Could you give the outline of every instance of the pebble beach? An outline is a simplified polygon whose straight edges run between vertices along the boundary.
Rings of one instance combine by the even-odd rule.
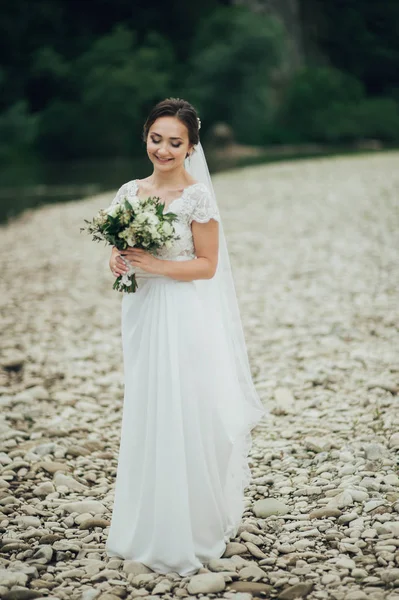
[[[120,326],[121,294],[111,289],[114,279],[108,267],[110,248],[93,242],[80,228],[101,208],[110,205],[113,193],[27,211],[1,228],[1,307],[2,353],[0,361],[0,595],[3,600],[116,600],[123,599],[168,600],[193,597],[248,600],[252,597],[285,600],[399,600],[399,151],[274,163],[221,173],[213,177],[231,260],[255,386],[269,414],[253,431],[253,443],[249,459],[253,479],[246,491],[246,507],[239,530],[221,558],[211,560],[195,576],[159,575],[141,563],[107,556],[104,547],[111,516],[118,455],[123,399],[123,365]]]

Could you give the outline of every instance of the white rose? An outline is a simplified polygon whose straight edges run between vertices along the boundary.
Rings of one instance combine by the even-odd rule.
[[[159,218],[154,214],[150,214],[148,217],[148,222],[152,225],[158,225],[159,223]]]
[[[162,226],[163,231],[166,235],[170,235],[173,233],[173,229],[171,225],[168,221],[165,221]]]
[[[115,217],[119,209],[119,204],[115,204],[107,209],[106,212],[109,216]]]
[[[171,249],[173,245],[173,242],[171,240],[167,240],[165,243],[165,248],[167,249]]]
[[[156,238],[157,240],[160,236],[160,235],[156,227],[155,226],[151,226],[149,229],[150,234],[154,239]]]
[[[138,224],[142,224],[143,223],[147,220],[148,216],[149,215],[145,212],[138,214],[135,220]]]
[[[127,199],[130,205],[134,211],[137,211],[140,207],[140,201],[137,197],[133,197],[135,198]]]

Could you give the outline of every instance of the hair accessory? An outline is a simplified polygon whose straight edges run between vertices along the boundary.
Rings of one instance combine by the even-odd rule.
[[[198,128],[200,131],[201,127],[201,121],[198,117],[197,119],[198,121]]]

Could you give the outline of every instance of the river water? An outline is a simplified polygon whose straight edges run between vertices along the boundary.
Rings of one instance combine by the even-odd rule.
[[[145,177],[151,173],[151,165],[146,157],[142,159],[117,159],[65,162],[60,163],[40,162],[28,164],[10,165],[0,170],[0,221],[4,223],[10,218],[17,215],[27,208],[32,208],[45,204],[79,199],[99,193],[118,189],[125,182],[131,179]]]
[[[61,162],[39,162],[12,164],[0,169],[0,222],[5,222],[25,210],[45,204],[63,202],[70,200],[82,199],[99,193],[116,191],[123,183],[132,179],[147,177],[152,171],[152,166],[147,156],[137,158],[127,158]],[[225,152],[217,154],[207,151],[208,164],[211,173],[260,162],[310,156],[333,153],[333,148],[320,148],[308,145],[300,148],[283,148],[265,151],[257,156],[256,153],[243,152],[241,146],[238,154]]]

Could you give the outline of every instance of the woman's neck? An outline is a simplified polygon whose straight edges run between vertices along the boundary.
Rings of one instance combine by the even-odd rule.
[[[178,170],[177,169],[170,172],[160,172],[154,169],[152,174],[149,179],[154,188],[159,189],[164,189],[168,188],[173,189],[179,189],[185,186],[190,183],[189,178],[190,177],[187,173],[184,168]]]

